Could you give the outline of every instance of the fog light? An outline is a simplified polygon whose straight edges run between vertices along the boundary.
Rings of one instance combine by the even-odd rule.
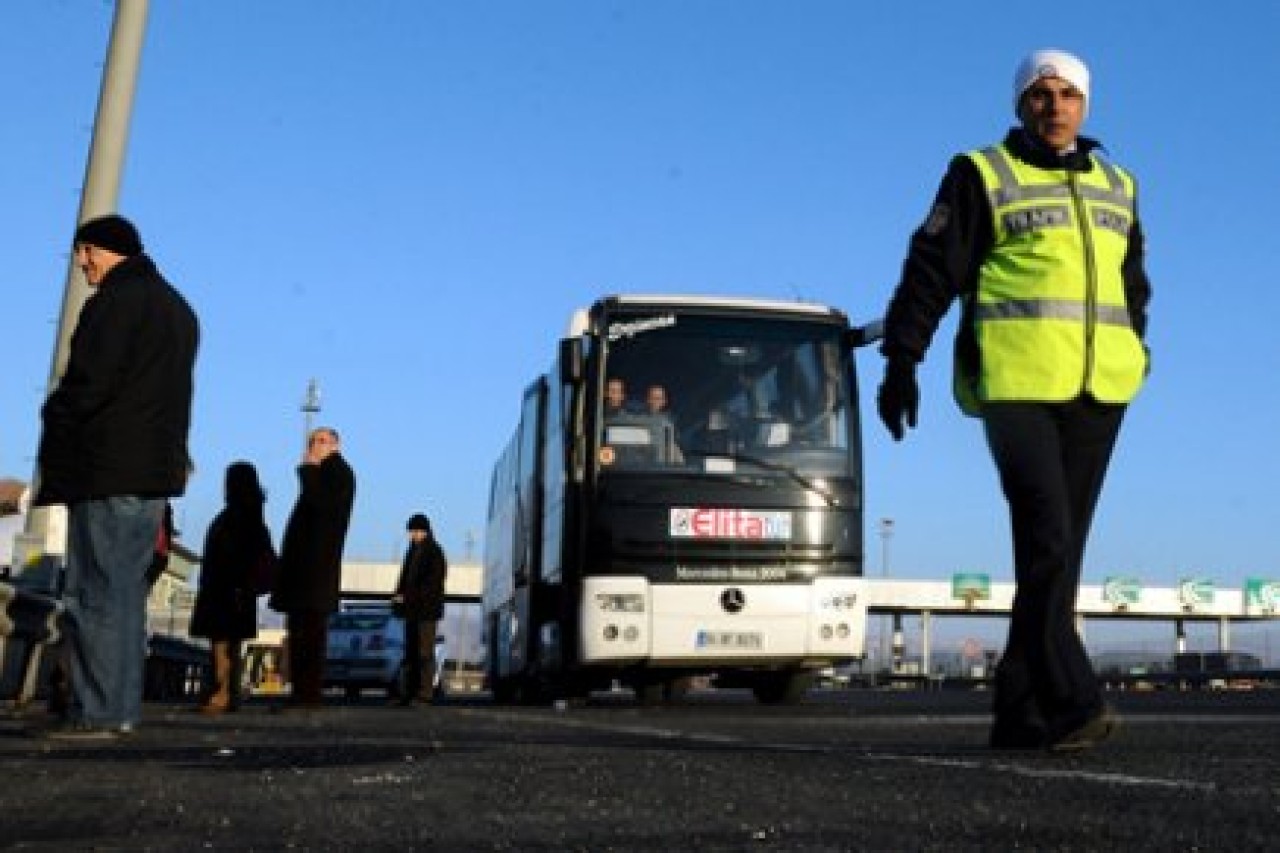
[[[603,631],[604,640],[613,641],[617,639],[619,634],[618,626],[612,625],[606,625]]]

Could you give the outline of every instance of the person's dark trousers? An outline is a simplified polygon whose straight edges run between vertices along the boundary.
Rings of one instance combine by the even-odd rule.
[[[1075,623],[1075,606],[1088,531],[1126,408],[1120,405],[1105,405],[1086,397],[1063,403],[991,403],[984,405],[983,418],[987,440],[1009,507],[1012,530],[1016,587],[1006,648],[996,672],[993,733],[1026,727],[1043,728],[1048,738],[1069,730],[1102,708],[1101,690]]]
[[[438,620],[412,619],[406,619],[405,693],[404,698],[408,700],[430,701],[433,694],[436,664],[435,655],[435,641],[438,625]]]
[[[327,648],[328,614],[320,611],[297,611],[288,613],[286,617],[291,685],[289,705],[320,705],[323,699],[323,679]]]

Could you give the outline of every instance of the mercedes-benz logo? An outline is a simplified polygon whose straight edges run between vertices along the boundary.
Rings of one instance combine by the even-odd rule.
[[[745,605],[745,596],[743,592],[740,588],[727,588],[722,593],[720,597],[720,602],[723,609],[729,613],[736,613],[741,611]]]

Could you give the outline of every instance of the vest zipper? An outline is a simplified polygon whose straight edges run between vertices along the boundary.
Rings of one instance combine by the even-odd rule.
[[[1096,330],[1097,298],[1097,275],[1095,253],[1091,232],[1086,218],[1088,211],[1080,193],[1076,173],[1072,171],[1067,171],[1067,181],[1077,219],[1077,228],[1081,238],[1084,254],[1085,286],[1084,337],[1084,361],[1081,392],[1088,391],[1091,381],[1094,356],[1094,341]]]

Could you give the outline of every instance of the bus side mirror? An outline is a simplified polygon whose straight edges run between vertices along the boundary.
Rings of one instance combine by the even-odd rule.
[[[883,320],[874,320],[862,326],[849,329],[844,334],[844,342],[846,347],[851,350],[872,344],[883,338]]]
[[[579,385],[583,378],[583,346],[581,337],[561,339],[559,346],[559,367],[561,384]]]

